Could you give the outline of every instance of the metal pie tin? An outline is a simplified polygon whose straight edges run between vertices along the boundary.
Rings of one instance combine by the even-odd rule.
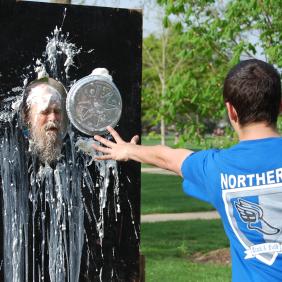
[[[103,134],[107,132],[106,127],[108,126],[115,127],[117,124],[120,118],[122,110],[122,99],[119,91],[113,82],[104,76],[100,75],[89,75],[77,81],[71,88],[67,95],[66,104],[67,114],[71,122],[74,126],[76,128],[84,134],[92,136],[96,134]]]

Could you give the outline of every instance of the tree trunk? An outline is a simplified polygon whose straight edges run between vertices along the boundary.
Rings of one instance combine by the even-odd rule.
[[[165,130],[166,132],[165,127],[165,122],[163,117],[161,117],[161,145],[165,145]]]
[[[161,119],[161,145],[165,145],[165,138],[166,130],[164,117],[162,114]],[[164,107],[164,103],[165,87],[165,81],[162,81],[162,85],[161,102],[161,109],[165,108]]]
[[[164,103],[166,88],[166,51],[167,39],[166,35],[167,35],[165,30],[163,30],[162,37],[162,74],[161,87],[162,85],[161,94],[161,108],[163,112],[164,107]],[[166,130],[165,125],[164,116],[162,113],[161,122],[161,145],[165,145],[165,136]]]

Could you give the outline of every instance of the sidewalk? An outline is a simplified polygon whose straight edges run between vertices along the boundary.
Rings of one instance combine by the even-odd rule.
[[[150,167],[148,168],[141,168],[141,173],[159,174],[175,175],[177,175],[174,172],[159,168],[155,167]]]
[[[205,220],[214,219],[219,219],[220,217],[217,211],[208,211],[206,212],[198,212],[180,213],[160,214],[155,214],[141,215],[141,223],[154,222],[158,222],[182,220],[192,220],[201,219]]]
[[[155,214],[141,215],[141,223],[152,222],[177,221],[175,220],[192,220],[201,219],[205,220],[214,219],[219,219],[220,217],[217,211],[208,211],[206,212],[195,212],[181,213],[159,214]],[[148,168],[141,168],[141,173],[161,174],[172,175],[176,175],[175,173],[167,170],[155,167],[150,167]]]

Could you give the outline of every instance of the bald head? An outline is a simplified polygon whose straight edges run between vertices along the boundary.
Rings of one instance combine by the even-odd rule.
[[[50,163],[56,160],[60,155],[62,140],[64,133],[64,98],[58,90],[58,89],[45,82],[37,82],[32,84],[26,89],[25,114],[25,119],[30,132],[30,149],[35,154],[44,162]]]

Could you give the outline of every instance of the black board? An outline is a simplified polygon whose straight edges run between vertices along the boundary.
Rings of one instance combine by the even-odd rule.
[[[0,17],[0,100],[12,96],[11,89],[22,85],[27,71],[27,66],[37,58],[41,57],[46,45],[46,37],[50,35],[56,26],[61,27],[65,8],[66,8],[66,17],[62,27],[62,31],[69,34],[69,40],[83,50],[77,57],[75,62],[76,67],[71,69],[70,74],[71,80],[78,79],[89,74],[95,67],[104,67],[108,69],[122,96],[123,104],[122,115],[117,130],[125,140],[129,140],[133,135],[141,133],[140,108],[142,45],[142,11],[99,7],[31,2],[17,2],[9,13]],[[97,258],[107,271],[103,273],[102,281],[138,281],[139,273],[139,246],[140,224],[140,165],[133,162],[119,164],[121,203],[121,214],[116,222],[113,216],[109,216],[105,226],[105,235],[104,254],[103,258]],[[99,273],[93,264],[89,266],[87,270],[83,260],[83,254],[79,281],[100,281]],[[3,250],[0,252],[0,259],[3,265]],[[0,278],[3,282],[3,267],[2,265]],[[112,254],[112,247],[115,247],[115,255]],[[91,225],[84,228],[91,231]],[[3,242],[3,236],[0,230],[0,238]],[[88,51],[93,49],[93,53]]]

